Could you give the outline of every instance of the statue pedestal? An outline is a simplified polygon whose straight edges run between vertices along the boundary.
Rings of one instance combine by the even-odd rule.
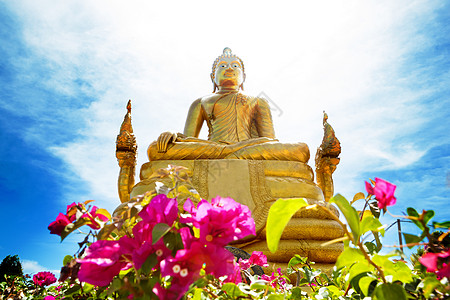
[[[141,181],[133,187],[130,197],[134,197],[154,188],[154,179],[149,179],[152,173],[161,168],[166,168],[169,164],[187,167],[187,173],[201,198],[209,200],[217,196],[233,198],[237,202],[248,206],[255,221],[257,238],[247,243],[236,246],[250,253],[254,251],[262,251],[275,266],[284,269],[291,258],[296,254],[307,257],[312,261],[316,262],[315,268],[320,268],[325,271],[332,267],[343,250],[343,243],[334,244],[324,247],[320,245],[327,241],[342,237],[344,233],[341,226],[322,210],[318,209],[302,209],[297,212],[288,224],[281,238],[278,251],[272,254],[268,249],[265,240],[265,225],[270,206],[279,198],[306,198],[309,204],[316,204],[320,206],[328,205],[324,200],[323,192],[314,182],[314,174],[311,168],[305,163],[290,161],[252,160],[229,159],[219,160],[186,160],[156,161],[145,163],[141,168],[140,177]],[[338,215],[337,209],[331,206],[333,213]]]

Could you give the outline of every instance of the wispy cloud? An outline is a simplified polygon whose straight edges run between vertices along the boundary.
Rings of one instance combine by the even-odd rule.
[[[421,138],[416,138],[423,128],[438,122],[422,112],[429,110],[427,99],[446,86],[441,83],[448,75],[435,73],[436,64],[449,59],[435,54],[429,61],[419,55],[428,53],[446,33],[432,27],[442,5],[438,2],[406,1],[395,2],[385,1],[354,2],[344,5],[331,1],[326,6],[315,4],[289,4],[276,6],[263,3],[239,4],[238,13],[220,17],[220,6],[207,2],[190,11],[187,3],[178,3],[178,10],[165,3],[132,5],[113,1],[108,3],[71,1],[62,5],[45,2],[19,2],[10,5],[21,21],[23,31],[22,42],[26,47],[28,55],[17,62],[24,79],[31,84],[35,83],[53,98],[36,98],[22,113],[40,121],[39,126],[28,127],[23,135],[64,160],[79,179],[90,184],[92,197],[112,203],[117,201],[115,185],[118,171],[114,155],[114,141],[125,111],[124,106],[129,98],[133,98],[133,123],[139,146],[139,165],[146,161],[146,146],[164,130],[181,131],[188,107],[193,100],[212,91],[209,74],[212,62],[225,46],[229,46],[244,59],[247,73],[246,92],[256,95],[263,90],[283,111],[283,116],[274,118],[277,134],[281,141],[307,141],[313,153],[322,138],[322,110],[326,110],[343,146],[342,161],[336,173],[336,188],[345,193],[357,192],[361,174],[368,170],[380,171],[407,167],[419,161],[432,146]],[[67,127],[56,130],[59,121]],[[56,139],[52,132],[59,132]]]
[[[23,268],[23,273],[26,274],[32,275],[39,272],[44,271],[48,271],[54,273],[57,278],[59,277],[60,270],[50,270],[47,268],[40,265],[39,262],[30,260],[21,260],[22,270]]]

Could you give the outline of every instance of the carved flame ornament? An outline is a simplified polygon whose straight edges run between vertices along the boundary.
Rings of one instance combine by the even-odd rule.
[[[341,152],[341,148],[340,143],[335,134],[334,130],[331,125],[327,123],[328,117],[324,110],[323,123],[324,131],[324,135],[321,146],[317,150],[315,158],[316,175],[317,179],[317,183],[322,190],[324,195],[325,200],[328,201],[332,197],[334,193],[334,189],[332,175],[340,161],[338,157]]]

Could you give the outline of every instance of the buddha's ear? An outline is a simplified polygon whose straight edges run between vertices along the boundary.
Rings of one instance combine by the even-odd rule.
[[[212,81],[214,89],[213,87],[213,92],[214,94],[217,88],[217,86],[214,80],[214,74],[212,73],[211,72],[210,77]]]
[[[241,85],[240,86],[240,87],[243,91],[244,89],[243,83],[245,82],[246,75],[244,72],[243,77],[243,81]]]

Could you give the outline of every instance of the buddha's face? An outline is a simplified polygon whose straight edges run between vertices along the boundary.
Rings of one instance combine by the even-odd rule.
[[[223,57],[219,62],[216,67],[214,80],[216,84],[219,88],[226,88],[237,89],[241,86],[245,79],[243,71],[242,66],[238,59],[234,57]]]

